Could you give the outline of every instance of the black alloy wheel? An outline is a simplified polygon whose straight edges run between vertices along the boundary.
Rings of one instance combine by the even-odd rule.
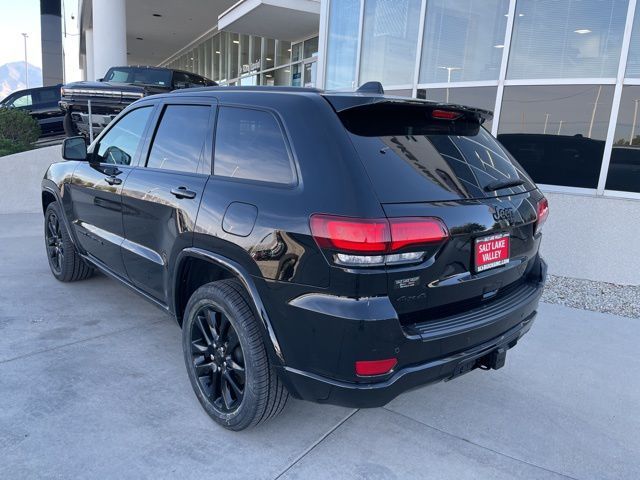
[[[190,382],[201,405],[211,418],[226,429],[237,431],[253,427],[279,414],[287,404],[288,394],[269,358],[260,324],[252,309],[251,298],[241,283],[235,279],[226,279],[204,284],[192,294],[187,304],[182,325],[182,339],[184,358]]]
[[[93,273],[93,268],[85,262],[76,249],[67,230],[58,202],[54,202],[48,203],[45,213],[44,232],[46,252],[51,271],[55,278],[60,281],[67,282],[82,280],[90,277]]]
[[[197,312],[195,321],[191,324],[191,349],[193,366],[200,387],[214,407],[221,413],[226,414],[234,412],[240,405],[244,396],[245,386],[246,381],[244,356],[237,333],[225,314],[211,305],[205,305]]]
[[[61,228],[60,219],[56,212],[50,212],[46,219],[46,225],[45,232],[47,252],[49,262],[54,274],[61,275],[64,262],[64,246]]]

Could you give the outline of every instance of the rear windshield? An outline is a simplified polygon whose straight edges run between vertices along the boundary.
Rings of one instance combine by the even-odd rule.
[[[165,86],[170,86],[171,82],[171,71],[167,70],[147,68],[125,67],[111,68],[104,77],[104,81],[109,82]]]
[[[480,119],[469,114],[453,121],[432,119],[432,110],[421,108],[422,113],[418,114],[414,105],[406,113],[400,108],[389,109],[369,106],[365,108],[357,108],[339,113],[380,199],[384,203],[434,201],[487,198],[492,196],[519,194],[535,188],[531,180],[521,167],[496,140],[481,125]]]

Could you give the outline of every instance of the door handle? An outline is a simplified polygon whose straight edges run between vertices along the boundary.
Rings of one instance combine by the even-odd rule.
[[[174,188],[170,190],[171,193],[179,199],[188,198],[188,199],[192,199],[196,197],[196,192],[189,190],[186,187],[182,186],[180,187]]]
[[[114,175],[110,175],[110,176],[105,177],[105,181],[110,185],[118,185],[122,184],[122,179],[119,178]]]

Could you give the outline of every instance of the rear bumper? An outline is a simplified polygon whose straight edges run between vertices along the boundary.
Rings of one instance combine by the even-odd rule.
[[[499,351],[503,357],[505,351],[514,347],[522,336],[529,331],[535,318],[546,275],[546,264],[539,258],[535,276],[520,289],[512,295],[485,307],[450,318],[402,329],[401,339],[389,331],[392,323],[384,320],[355,321],[346,319],[347,326],[342,345],[337,375],[320,374],[288,366],[280,367],[280,374],[293,395],[303,399],[355,408],[379,407],[384,405],[403,392],[427,384],[450,379],[489,363],[489,359]],[[373,352],[373,358],[398,357],[398,365],[395,370],[385,376],[360,378],[345,380],[339,378],[347,369],[353,372],[354,358],[367,359],[366,352]],[[349,325],[355,327],[349,331]]]

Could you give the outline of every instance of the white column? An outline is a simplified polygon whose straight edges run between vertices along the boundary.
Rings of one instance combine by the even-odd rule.
[[[110,67],[127,65],[126,26],[126,15],[125,0],[93,0],[92,4],[93,10],[93,73],[96,78],[102,78]]]
[[[94,68],[94,42],[93,29],[85,29],[85,48],[86,52],[85,57],[85,71],[86,79],[90,81],[96,80]]]

